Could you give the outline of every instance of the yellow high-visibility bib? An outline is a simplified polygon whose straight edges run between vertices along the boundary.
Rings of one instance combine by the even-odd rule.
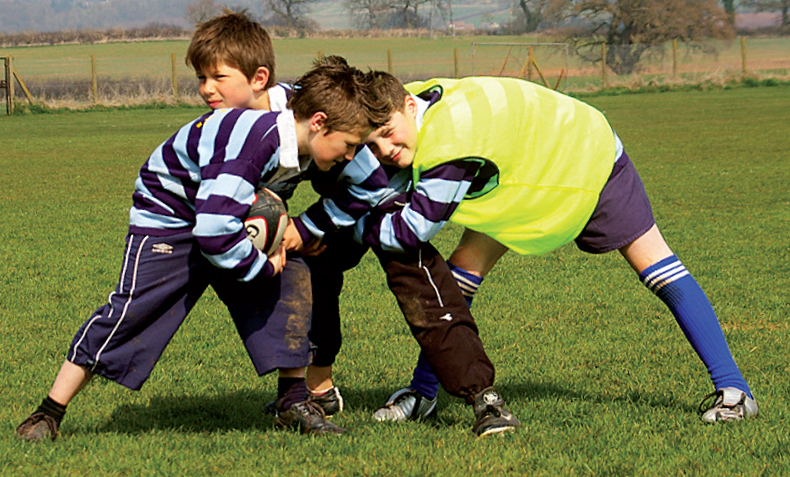
[[[583,230],[597,203],[599,195],[613,168],[616,147],[614,133],[602,113],[582,102],[523,80],[504,78],[471,77],[458,80],[436,79],[406,85],[407,91],[417,95],[430,90],[441,91],[441,98],[425,111],[413,165],[414,183],[418,182],[421,174],[440,164],[460,159],[486,161],[485,171],[499,170],[486,184],[473,186],[452,217],[451,221],[488,235],[519,254],[538,254],[550,251],[574,239]]]

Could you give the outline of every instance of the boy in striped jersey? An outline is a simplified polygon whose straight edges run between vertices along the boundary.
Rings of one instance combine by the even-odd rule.
[[[394,251],[408,251],[431,239],[449,219],[468,228],[448,262],[470,302],[482,279],[509,248],[521,254],[542,254],[573,240],[581,250],[594,254],[619,250],[643,283],[668,306],[690,343],[707,368],[716,390],[712,405],[701,415],[704,422],[736,421],[758,415],[758,407],[731,354],[714,311],[704,292],[659,234],[644,187],[620,141],[600,112],[581,102],[529,82],[502,78],[436,79],[402,86],[393,76],[379,72],[373,91],[395,104],[391,121],[368,136],[368,145],[383,164],[409,170],[413,184],[400,210],[373,212],[357,225],[361,239],[367,245]],[[422,355],[409,388],[399,390],[375,416],[378,420],[401,420],[422,416],[419,407],[431,412],[439,384]]]
[[[275,82],[275,59],[272,42],[266,30],[244,12],[227,11],[197,26],[186,55],[186,63],[195,69],[199,82],[199,93],[212,110],[229,107],[276,111],[283,111],[293,90],[291,85]],[[352,225],[379,201],[387,182],[379,163],[367,148],[360,148],[353,160],[335,166],[326,174],[318,174],[315,167],[309,168],[297,177],[269,187],[285,200],[291,197],[299,183],[308,179],[323,199],[290,221],[283,242],[289,252],[299,252],[303,249],[302,234],[307,241],[315,238],[322,239],[328,231],[331,236],[338,229]],[[313,360],[308,369],[307,381],[287,374],[278,385],[278,399],[292,386],[303,386],[328,416],[343,411],[343,399],[338,388],[326,377],[331,375],[331,366],[340,347],[338,296],[343,284],[342,272],[336,273],[336,263],[327,263],[327,257],[348,256],[347,244],[329,238],[320,244],[322,251],[328,243],[337,243],[341,253],[334,253],[334,247],[320,257],[305,256],[314,283],[313,296],[314,302],[312,324],[309,336],[312,344]],[[268,412],[276,412],[276,401],[266,406]],[[309,243],[305,251],[308,255],[311,250]],[[337,61],[335,56],[323,61]]]
[[[96,373],[134,390],[140,390],[170,339],[209,284],[227,306],[259,376],[280,369],[302,377],[309,362],[310,279],[306,264],[298,257],[290,258],[286,267],[284,246],[271,257],[254,248],[246,236],[243,219],[254,199],[257,187],[279,184],[300,175],[312,160],[321,171],[352,158],[366,134],[387,120],[388,115],[363,106],[370,75],[341,63],[321,64],[300,78],[284,112],[220,109],[204,115],[186,125],[156,149],[142,167],[136,182],[120,281],[108,301],[80,327],[49,393],[37,410],[15,430],[21,439],[36,441],[55,438],[67,406]],[[278,425],[300,428],[305,433],[342,433],[346,431],[326,421],[322,409],[308,399],[303,388],[288,391],[278,402]]]

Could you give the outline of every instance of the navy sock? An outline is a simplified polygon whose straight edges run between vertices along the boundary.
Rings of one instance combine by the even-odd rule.
[[[434,399],[438,393],[439,383],[438,379],[425,358],[423,353],[421,352],[418,358],[418,362],[413,373],[413,378],[409,387],[417,391],[425,397],[429,399]],[[463,294],[468,306],[471,308],[473,298],[484,278],[472,274],[467,271],[448,262],[447,263],[457,282]]]
[[[66,407],[56,402],[47,396],[42,402],[35,412],[42,412],[47,415],[51,417],[59,424],[60,424],[66,412]]]
[[[413,377],[409,387],[419,392],[420,394],[429,399],[434,399],[438,393],[439,383],[438,378],[436,377],[422,352],[420,352],[417,364],[413,372]]]
[[[308,395],[306,383],[304,378],[282,378],[278,378],[278,401],[280,410],[285,411],[295,404],[306,400]]]
[[[750,389],[738,368],[730,351],[717,317],[708,299],[696,281],[686,269],[677,257],[673,255],[652,265],[640,273],[639,277],[643,284],[664,302],[673,314],[688,340],[707,368],[716,389],[727,387],[734,387],[752,396]]]

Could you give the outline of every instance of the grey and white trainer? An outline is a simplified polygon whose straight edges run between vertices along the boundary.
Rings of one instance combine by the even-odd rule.
[[[745,392],[733,387],[727,387],[718,390],[705,398],[700,405],[700,411],[703,412],[702,416],[702,420],[707,423],[712,423],[736,421],[752,418],[757,416],[759,412],[758,406],[755,400],[749,397]],[[715,397],[713,404],[705,410],[707,403],[713,397]]]
[[[435,414],[437,403],[437,398],[429,399],[425,397],[416,390],[407,387],[399,390],[390,396],[388,400],[383,407],[377,410],[373,415],[373,419],[380,422],[389,421],[402,422],[416,420],[422,418],[427,418]]]

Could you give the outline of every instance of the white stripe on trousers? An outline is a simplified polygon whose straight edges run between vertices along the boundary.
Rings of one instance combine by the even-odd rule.
[[[124,319],[132,298],[136,283],[140,255],[149,236],[145,236],[142,240],[138,248],[135,258],[134,271],[133,270],[132,281],[128,294],[128,298],[123,308],[121,316],[110,334],[94,357],[94,363],[92,370],[95,368],[99,361],[99,357],[114,335],[121,323]],[[126,251],[121,276],[119,280],[119,291],[123,291],[124,280],[127,272],[130,256],[134,240],[134,235],[130,235],[129,244]],[[82,335],[77,343],[75,344],[73,353],[69,360],[73,362],[76,356],[76,351],[93,323],[102,316],[97,314],[85,328]],[[108,301],[110,305],[110,312],[106,318],[110,318],[113,314],[112,303],[112,298],[116,291],[112,291],[109,296]]]

